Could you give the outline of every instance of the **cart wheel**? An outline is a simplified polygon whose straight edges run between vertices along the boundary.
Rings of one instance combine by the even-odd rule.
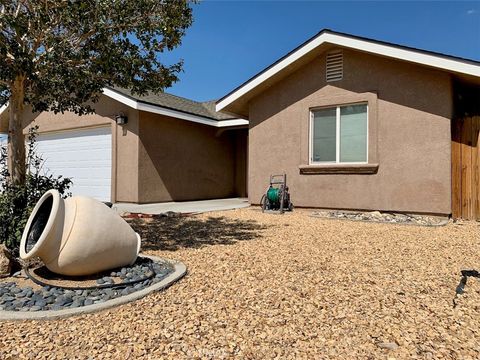
[[[267,202],[266,195],[264,194],[261,199],[260,203],[262,208],[262,212],[264,212],[266,210]]]

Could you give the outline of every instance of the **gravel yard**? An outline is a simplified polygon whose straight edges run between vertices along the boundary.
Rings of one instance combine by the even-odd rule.
[[[133,219],[132,224],[150,240],[143,245],[147,253],[183,261],[190,271],[186,277],[165,291],[151,295],[139,301],[100,313],[53,321],[0,322],[0,359],[124,358],[246,358],[398,358],[480,358],[480,280],[469,278],[463,295],[457,297],[455,309],[453,303],[461,269],[480,269],[480,227],[477,222],[451,223],[443,227],[421,227],[322,219],[309,216],[312,211],[298,210],[284,215],[262,214],[257,207],[188,217],[167,217],[155,219]]]

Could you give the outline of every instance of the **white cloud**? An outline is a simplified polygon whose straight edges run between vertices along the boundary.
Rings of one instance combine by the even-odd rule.
[[[467,15],[471,15],[476,13],[478,12],[474,9],[470,9],[468,10],[467,11]]]

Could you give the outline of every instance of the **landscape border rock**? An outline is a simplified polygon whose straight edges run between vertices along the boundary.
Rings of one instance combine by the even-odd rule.
[[[140,299],[153,292],[162,290],[168,287],[186,275],[187,269],[185,265],[181,262],[169,260],[154,256],[141,254],[141,255],[154,261],[168,261],[174,267],[174,271],[159,282],[138,291],[103,302],[80,307],[61,310],[52,310],[32,312],[28,311],[0,311],[0,321],[43,320],[50,320],[97,312],[122,305]]]
[[[0,278],[4,277],[8,277],[12,271],[12,267],[13,265],[9,250],[7,248],[4,244],[0,244]]]
[[[431,227],[444,226],[448,224],[450,220],[449,218],[444,216],[424,215],[411,214],[387,212],[373,211],[358,211],[336,210],[319,210],[311,213],[310,216],[312,217],[331,220],[346,220],[359,222],[376,223],[403,225],[424,226]]]

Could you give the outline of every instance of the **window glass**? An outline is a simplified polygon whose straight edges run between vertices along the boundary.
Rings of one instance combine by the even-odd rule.
[[[331,109],[325,109],[314,111],[313,126],[312,153],[312,158],[313,162],[336,162],[336,108]]]
[[[340,107],[340,162],[367,162],[367,107],[366,103],[361,105],[355,105]]]

